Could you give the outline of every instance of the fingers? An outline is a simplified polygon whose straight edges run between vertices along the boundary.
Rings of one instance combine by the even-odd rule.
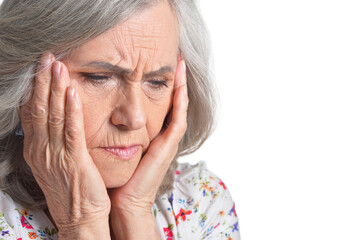
[[[49,54],[44,54],[40,59],[39,64],[37,70],[37,74],[35,78],[34,90],[32,98],[31,107],[31,120],[27,117],[23,126],[25,136],[30,133],[33,132],[36,137],[34,137],[43,143],[48,141],[48,122],[49,100],[51,81],[51,68],[47,68],[51,64],[54,59],[53,55]],[[25,110],[29,110],[30,106],[26,105]]]
[[[52,151],[62,148],[66,146],[67,150],[73,151],[77,151],[83,147],[86,148],[83,117],[80,98],[75,89],[70,87],[70,82],[68,70],[64,64],[60,62],[54,62],[55,58],[51,53],[43,55],[40,59],[35,80],[34,92],[31,99],[21,107],[21,112],[22,124],[24,132],[24,142],[25,146],[29,146],[30,142],[37,146],[44,146],[48,143]]]
[[[187,127],[187,112],[189,99],[188,98],[187,91],[186,68],[185,62],[186,61],[182,60],[178,63],[175,82],[175,90],[172,111],[171,116],[171,120],[167,129],[164,134],[164,137],[169,141],[178,143],[186,131]]]
[[[55,62],[53,65],[52,74],[51,93],[50,97],[49,120],[49,130],[50,146],[58,147],[62,147],[64,144],[64,135],[65,113],[66,94],[66,90],[70,83],[69,77],[67,69],[65,65],[59,62]]]
[[[163,179],[164,175],[168,169],[171,162],[174,158],[178,149],[178,144],[185,132],[187,127],[187,114],[188,98],[187,94],[186,71],[184,60],[182,60],[178,63],[175,82],[175,91],[171,116],[171,121],[167,129],[162,133],[152,140],[147,152],[139,164],[136,171],[133,175],[132,180],[131,180],[135,188],[152,189],[156,192]],[[142,182],[142,184],[138,183]]]
[[[20,108],[21,123],[24,134],[27,138],[23,139],[25,140],[32,137],[33,133],[32,118],[31,114],[32,98],[30,98],[27,102],[23,104]]]
[[[65,137],[67,152],[71,153],[75,153],[81,149],[86,149],[86,145],[84,127],[82,107],[81,101],[79,95],[73,87],[69,87],[67,91],[65,121]]]
[[[21,123],[24,134],[24,142],[23,155],[25,160],[27,161],[29,158],[29,152],[28,150],[31,143],[31,140],[33,136],[33,130],[31,113],[32,99],[28,100],[24,105],[22,105],[20,109],[21,117]]]

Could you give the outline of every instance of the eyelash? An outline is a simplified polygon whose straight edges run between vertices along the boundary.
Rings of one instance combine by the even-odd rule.
[[[85,78],[95,84],[100,84],[110,79],[111,77],[112,76],[103,75],[99,75],[88,73],[81,73]],[[161,79],[152,79],[147,81],[153,85],[155,86],[153,88],[157,89],[157,90],[162,88],[164,87],[168,88],[167,81],[167,79],[163,79],[159,78]]]

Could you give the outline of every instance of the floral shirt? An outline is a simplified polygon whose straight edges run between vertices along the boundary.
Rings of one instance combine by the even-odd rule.
[[[153,206],[153,212],[161,239],[168,240],[178,239],[193,240],[203,239],[212,240],[240,240],[239,225],[237,214],[235,209],[235,205],[225,184],[215,175],[206,168],[206,163],[202,161],[195,165],[191,165],[188,163],[180,163],[175,173],[174,190],[157,198]],[[57,239],[57,232],[53,225],[46,215],[42,210],[30,210],[26,209],[14,201],[5,192],[0,192],[0,240],[18,240],[39,239],[48,240]]]

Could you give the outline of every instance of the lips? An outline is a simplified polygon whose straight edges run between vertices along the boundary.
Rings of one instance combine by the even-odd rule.
[[[102,148],[106,151],[124,160],[127,160],[132,158],[138,151],[140,147],[139,145],[132,145],[134,146],[124,147],[116,147]]]

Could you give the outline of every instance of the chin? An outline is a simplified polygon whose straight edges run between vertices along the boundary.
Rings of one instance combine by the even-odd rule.
[[[121,187],[129,181],[133,175],[139,163],[142,156],[142,152],[140,150],[133,158],[125,160],[119,158],[100,149],[96,149],[88,153],[92,156],[94,162],[100,173],[103,179],[106,188],[114,188]]]

